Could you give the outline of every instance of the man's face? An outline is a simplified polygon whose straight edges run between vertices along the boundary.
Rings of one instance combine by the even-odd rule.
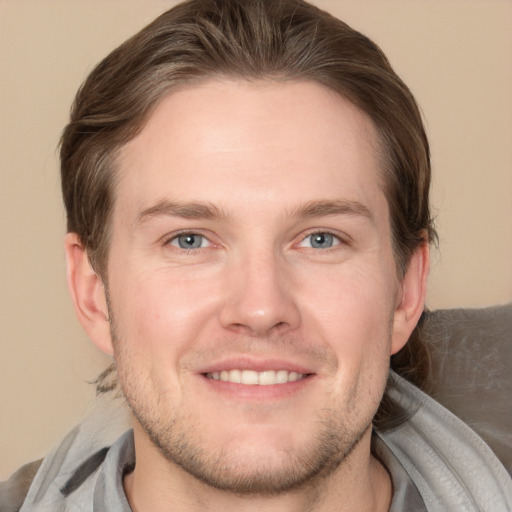
[[[295,487],[323,471],[332,470],[369,435],[369,428],[385,387],[390,353],[400,348],[392,330],[400,289],[392,253],[389,213],[380,178],[377,137],[371,121],[348,101],[314,83],[256,83],[211,81],[172,92],[160,103],[139,135],[124,147],[120,155],[108,270],[114,353],[121,385],[138,422],[135,436],[149,437],[166,459],[212,485],[240,492],[272,492]]]

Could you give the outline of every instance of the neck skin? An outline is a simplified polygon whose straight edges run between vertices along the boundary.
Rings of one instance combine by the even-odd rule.
[[[213,488],[199,481],[179,467],[166,460],[146,436],[139,424],[135,421],[134,428],[135,450],[137,455],[136,466],[133,472],[124,477],[124,489],[133,512],[167,512],[170,508],[186,512],[211,512],[221,510],[235,510],[239,512],[354,512],[385,512],[389,510],[392,494],[392,486],[390,476],[379,461],[370,454],[371,428],[367,431],[361,440],[340,466],[328,476],[318,478],[308,486],[288,493],[275,496],[240,496]]]

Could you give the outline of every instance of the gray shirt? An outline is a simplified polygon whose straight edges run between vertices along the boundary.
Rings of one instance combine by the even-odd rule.
[[[94,492],[93,507],[93,512],[108,511],[131,512],[123,487],[123,475],[132,470],[135,463],[135,456],[133,436],[131,429],[123,435],[110,449],[98,474]],[[375,436],[373,447],[379,460],[386,466],[391,476],[393,484],[393,498],[389,512],[426,512],[427,510],[418,490],[396,458],[383,442]]]

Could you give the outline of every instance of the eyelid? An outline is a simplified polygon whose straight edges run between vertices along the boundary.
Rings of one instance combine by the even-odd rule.
[[[203,249],[210,246],[211,242],[204,236],[196,233],[187,234],[179,235],[171,239],[169,242],[170,245],[179,249],[186,250],[196,250]],[[182,247],[180,244],[180,237],[189,237],[200,238],[200,247]],[[206,245],[204,245],[205,243],[206,241]]]
[[[301,234],[298,243],[298,245],[302,244],[307,238],[313,235],[318,234],[327,234],[333,236],[339,243],[330,248],[325,249],[323,250],[333,249],[340,245],[350,245],[352,238],[347,234],[333,229],[323,228],[312,228]]]
[[[200,229],[185,229],[166,234],[161,238],[161,242],[163,246],[169,246],[179,251],[192,251],[196,252],[214,245],[216,244],[212,240],[211,236],[206,234]],[[180,237],[190,235],[200,236],[208,242],[208,246],[192,249],[186,249],[172,244],[172,242],[176,240]]]

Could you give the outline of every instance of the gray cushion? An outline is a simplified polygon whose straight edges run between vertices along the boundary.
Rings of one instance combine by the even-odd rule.
[[[426,334],[431,347],[432,368],[431,373],[432,387],[429,393],[437,400],[473,428],[490,446],[512,475],[512,303],[507,305],[476,309],[462,309],[440,310],[428,314],[426,325]]]

